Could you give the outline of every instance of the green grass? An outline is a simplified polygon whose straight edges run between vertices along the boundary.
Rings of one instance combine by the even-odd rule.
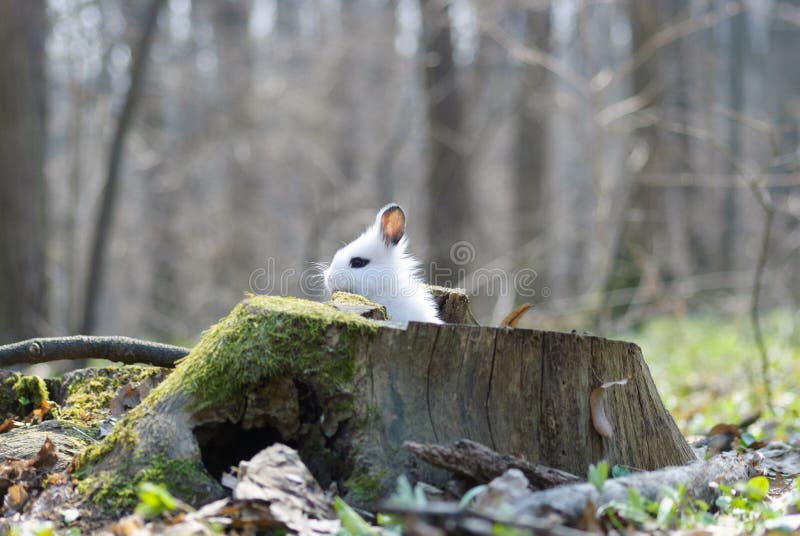
[[[770,374],[776,415],[769,415],[765,410],[760,357],[747,315],[725,318],[705,316],[663,317],[651,320],[635,331],[616,335],[640,345],[666,407],[672,414],[685,435],[703,434],[716,423],[736,423],[760,410],[763,418],[750,430],[767,438],[774,436],[782,438],[800,428],[800,317],[784,310],[762,313],[762,325],[771,361]]]

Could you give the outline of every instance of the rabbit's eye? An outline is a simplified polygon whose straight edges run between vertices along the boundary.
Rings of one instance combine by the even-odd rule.
[[[370,261],[369,259],[365,259],[360,257],[354,257],[350,259],[350,266],[353,268],[361,268],[367,265]]]

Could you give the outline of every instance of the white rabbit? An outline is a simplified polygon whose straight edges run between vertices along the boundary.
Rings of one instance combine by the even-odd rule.
[[[329,291],[344,291],[361,295],[385,307],[392,321],[403,322],[412,321],[441,323],[433,297],[420,278],[419,262],[406,252],[407,240],[405,233],[406,216],[399,205],[392,203],[385,206],[378,212],[375,223],[354,240],[338,251],[323,275],[325,284]]]

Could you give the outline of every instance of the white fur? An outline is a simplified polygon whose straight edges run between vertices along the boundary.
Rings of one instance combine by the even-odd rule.
[[[328,268],[324,272],[324,281],[329,291],[344,291],[361,295],[385,307],[392,321],[404,322],[411,321],[442,323],[438,316],[438,310],[433,298],[420,277],[419,261],[406,252],[407,240],[405,233],[397,244],[386,245],[381,235],[381,216],[386,209],[396,205],[390,203],[379,211],[374,224],[353,241],[346,245],[336,253]],[[352,268],[349,261],[354,257],[369,259],[370,263],[361,268]]]

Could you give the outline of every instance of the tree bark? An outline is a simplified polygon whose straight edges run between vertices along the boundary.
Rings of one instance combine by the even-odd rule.
[[[45,195],[44,162],[46,142],[46,110],[44,42],[46,35],[46,13],[44,0],[31,0],[23,2],[4,1],[0,3],[0,125],[0,252],[0,343],[34,336],[40,332],[45,321]]]

